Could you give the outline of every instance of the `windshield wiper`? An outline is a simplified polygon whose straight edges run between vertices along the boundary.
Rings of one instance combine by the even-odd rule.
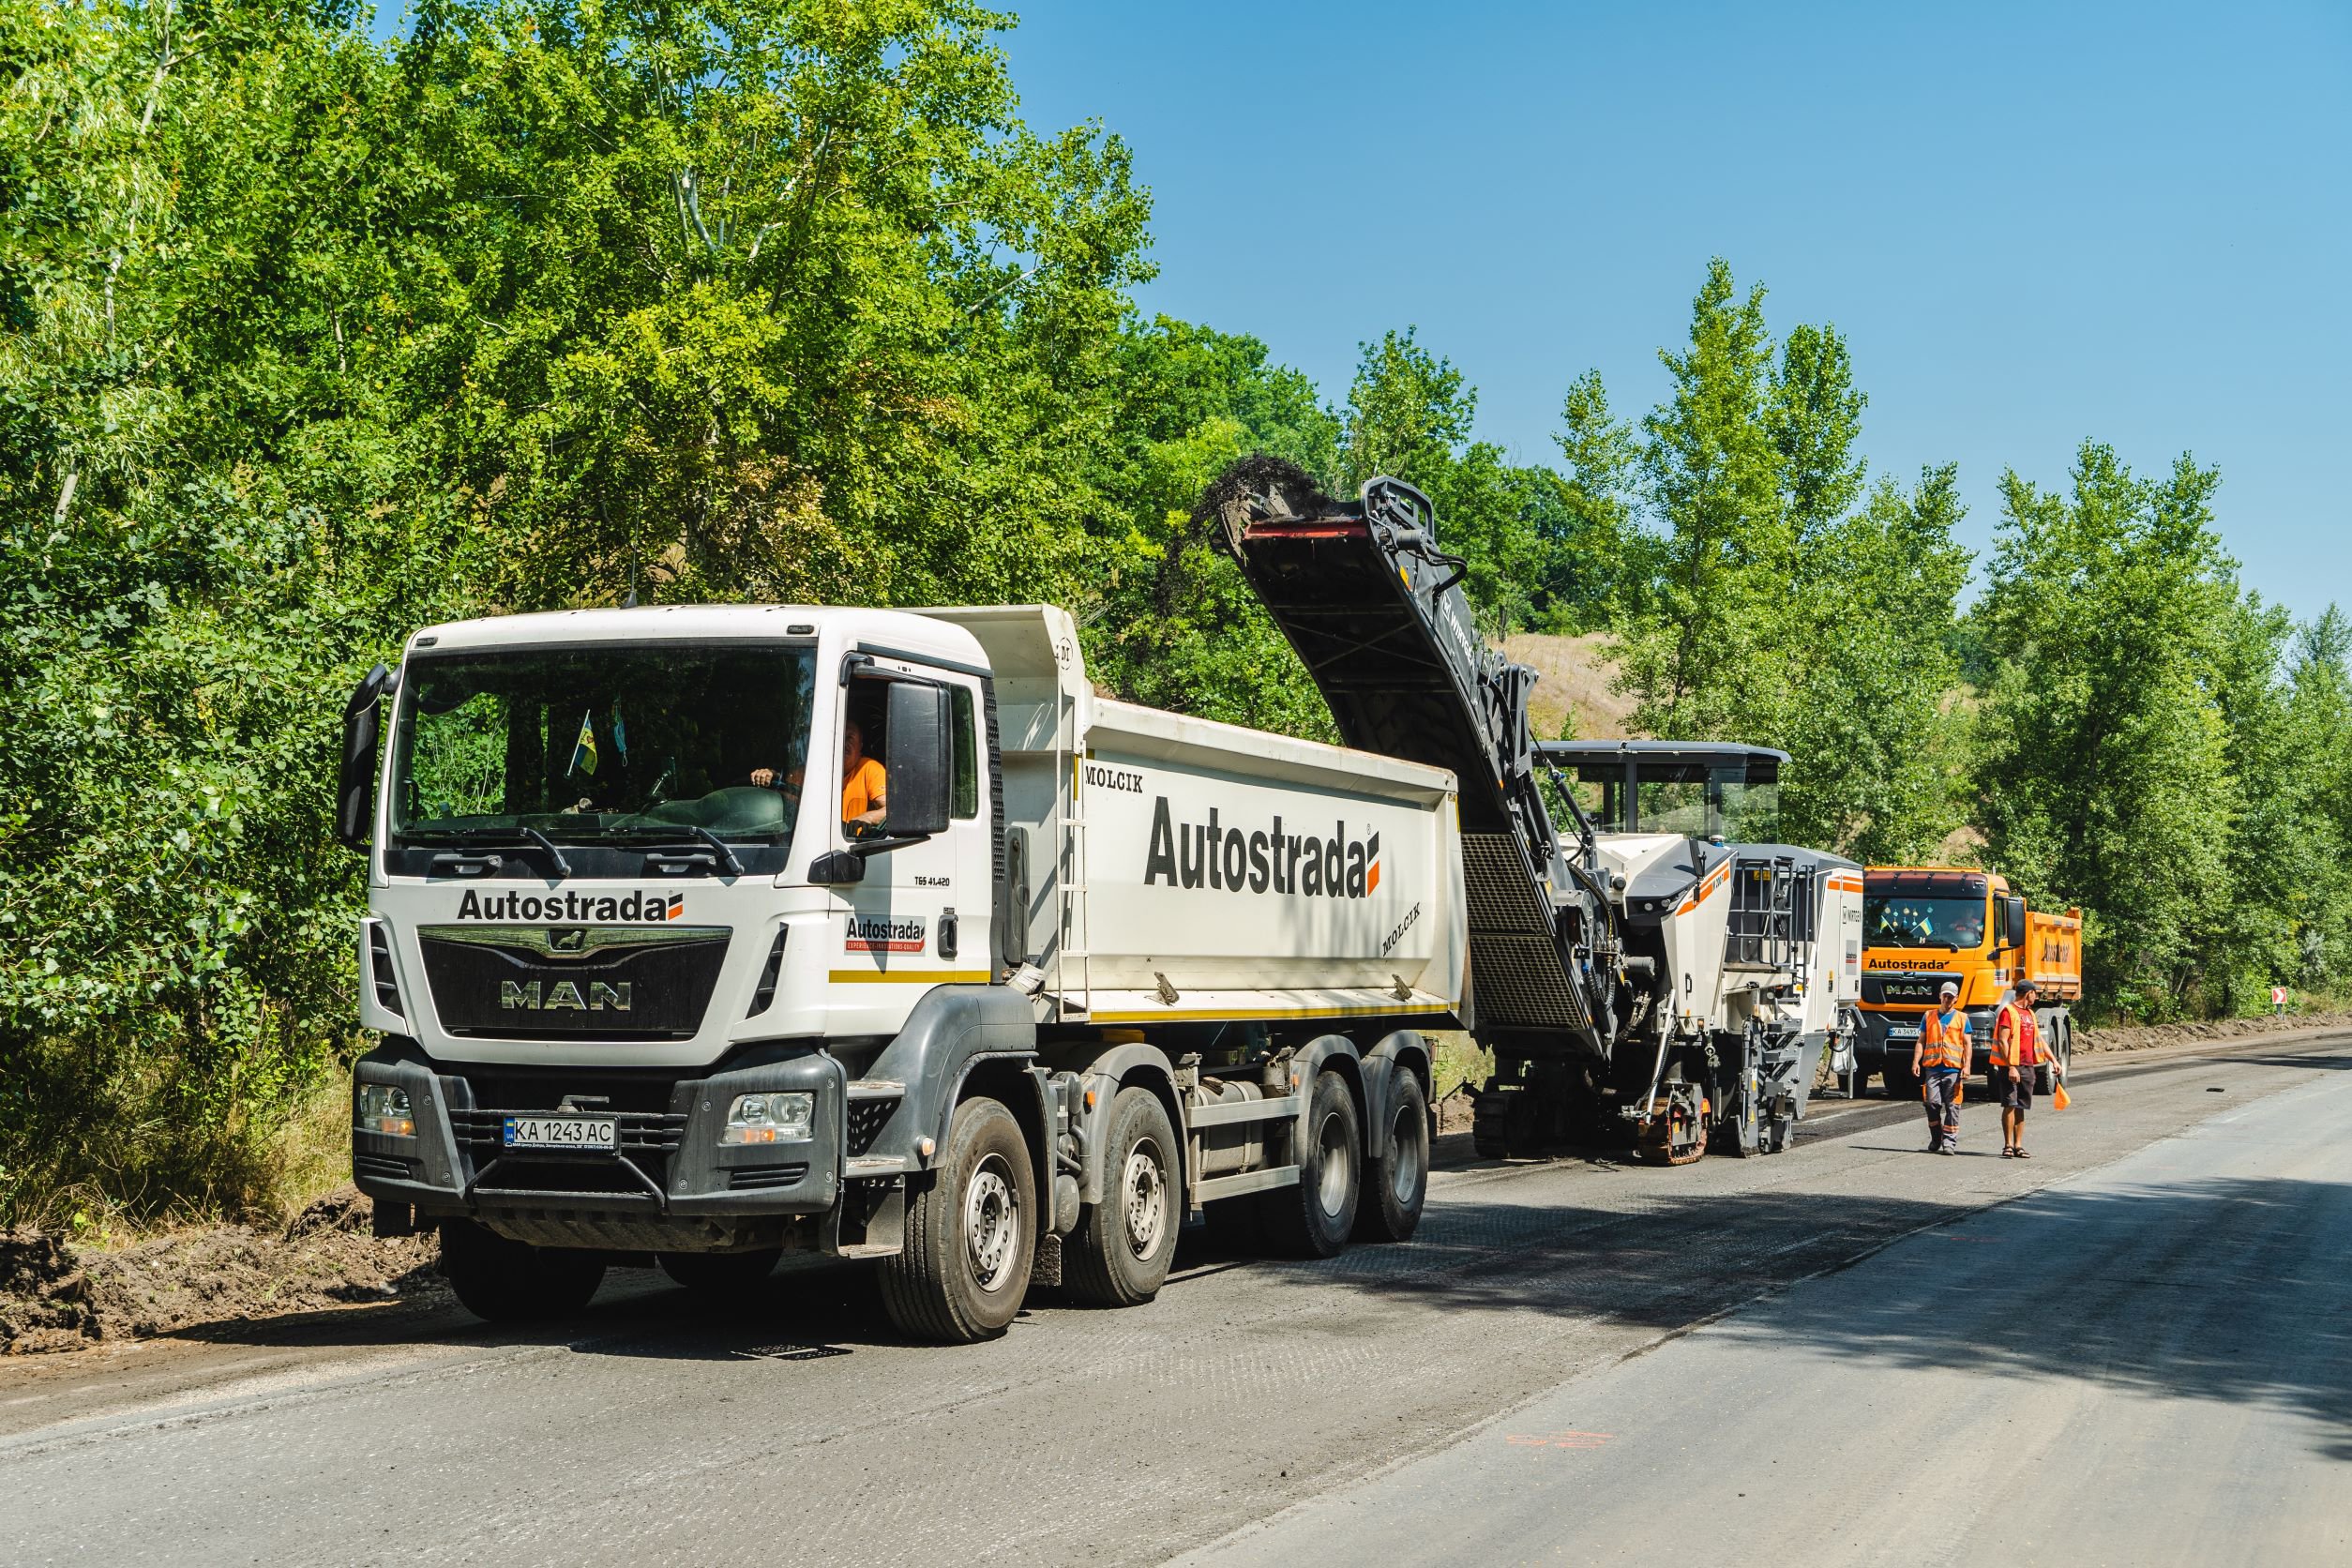
[[[611,839],[643,845],[657,851],[665,842],[674,842],[679,837],[687,837],[715,851],[723,868],[730,876],[746,876],[746,870],[727,842],[706,827],[695,824],[674,823],[623,830],[607,836]]]
[[[546,852],[559,879],[567,879],[573,875],[573,867],[555,842],[538,829],[520,824],[511,827],[484,827],[429,830],[422,833],[409,833],[403,837],[425,842],[439,840],[464,845],[489,845],[520,839]]]
[[[727,843],[707,827],[692,824],[679,824],[681,830],[710,847],[718,856],[721,866],[729,875],[738,877],[745,875],[745,867]]]
[[[539,830],[529,826],[519,825],[515,832],[547,852],[559,879],[568,879],[574,872],[571,865],[554,841]]]

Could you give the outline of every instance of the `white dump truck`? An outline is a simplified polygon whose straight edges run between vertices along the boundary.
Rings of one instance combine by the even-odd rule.
[[[722,1289],[759,1279],[789,1250],[878,1260],[893,1320],[916,1337],[965,1341],[1003,1332],[1034,1280],[1108,1305],[1150,1300],[1167,1275],[1181,1226],[1217,1204],[1251,1204],[1275,1244],[1308,1257],[1413,1234],[1428,1184],[1432,1026],[1471,1029],[1500,1064],[1478,1103],[1481,1149],[1514,1151],[1582,1127],[1666,1160],[1783,1147],[1837,1019],[1846,861],[1778,846],[1726,845],[1715,821],[1594,823],[1527,730],[1528,672],[1480,644],[1425,498],[1390,479],[1337,504],[1277,463],[1232,470],[1202,502],[1250,583],[1306,662],[1349,747],[1313,744],[1104,700],[1087,678],[1072,618],[1055,608],[647,607],[501,617],[425,628],[347,706],[337,832],[369,857],[369,910],[358,936],[362,1023],[384,1038],[354,1068],[354,1173],[385,1234],[439,1229],[444,1268],[466,1305],[492,1319],[560,1314],[584,1304],[613,1259],[656,1263],[686,1286]],[[1573,825],[1555,832],[1545,785]]]
[[[1158,1289],[1184,1219],[1216,1199],[1250,1197],[1283,1244],[1310,1256],[1413,1233],[1427,1182],[1431,1052],[1417,1029],[1456,1018],[1467,949],[1452,776],[1440,769],[1164,713],[1096,697],[1066,613],[1037,606],[906,611],[762,607],[605,609],[429,627],[354,699],[344,831],[370,852],[370,912],[361,930],[362,1022],[385,1039],[356,1066],[354,1172],[386,1229],[438,1223],[460,1299],[493,1319],[577,1308],[614,1253],[654,1254],[680,1282],[716,1286],[764,1273],[786,1247],[882,1259],[890,1312],[912,1334],[963,1340],[1003,1330],[1039,1268],[1085,1299],[1133,1304]]]

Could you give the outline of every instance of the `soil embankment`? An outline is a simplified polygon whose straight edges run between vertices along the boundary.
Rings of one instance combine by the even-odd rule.
[[[438,1244],[430,1236],[381,1241],[369,1234],[369,1201],[349,1187],[316,1201],[282,1229],[236,1225],[191,1228],[143,1240],[117,1251],[80,1246],[53,1235],[23,1231],[0,1235],[0,1354],[81,1349],[109,1340],[161,1336],[215,1324],[250,1322],[301,1313],[433,1295],[445,1289],[431,1271]]]

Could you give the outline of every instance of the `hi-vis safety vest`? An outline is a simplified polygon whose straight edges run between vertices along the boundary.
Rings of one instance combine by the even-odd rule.
[[[1931,1010],[1923,1017],[1921,1038],[1922,1068],[1953,1068],[1965,1073],[1968,1069],[1968,1038],[1966,1018],[1954,1007],[1952,1022],[1947,1026],[1938,1011]]]
[[[2003,1002],[1996,1019],[1991,1062],[1995,1067],[2017,1067],[2037,1065],[2041,1059],[2038,1042],[2038,1030],[2032,1014],[2013,1002]]]

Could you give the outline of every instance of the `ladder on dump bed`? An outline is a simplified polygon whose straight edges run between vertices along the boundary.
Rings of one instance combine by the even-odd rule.
[[[1352,505],[1322,496],[1303,471],[1260,457],[1238,463],[1213,486],[1202,505],[1251,587],[1304,661],[1350,747],[1448,768],[1457,776],[1473,1002],[1479,1029],[1552,1033],[1593,1054],[1606,1055],[1588,999],[1591,969],[1554,892],[1583,908],[1534,779],[1526,702],[1535,673],[1485,649],[1459,585],[1464,563],[1438,550],[1432,504],[1396,479],[1374,478]]]

